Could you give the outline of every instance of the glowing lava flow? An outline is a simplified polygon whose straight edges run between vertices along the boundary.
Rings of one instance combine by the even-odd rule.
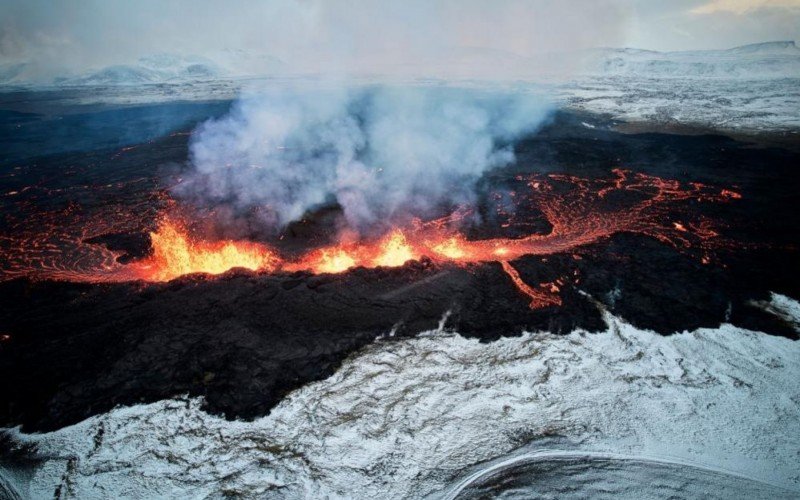
[[[333,246],[311,251],[295,261],[288,261],[283,264],[284,269],[293,271],[298,270],[310,270],[315,273],[339,273],[356,266],[373,267],[398,267],[410,260],[418,259],[425,253],[420,253],[419,249],[409,243],[404,232],[398,229],[375,242]]]
[[[460,264],[497,261],[521,292],[531,298],[533,308],[560,304],[559,283],[541,283],[536,288],[525,284],[517,271],[509,262],[526,255],[546,255],[570,251],[622,232],[646,234],[682,251],[699,250],[701,262],[709,263],[720,236],[709,221],[688,210],[687,201],[723,203],[739,199],[741,195],[729,189],[714,189],[698,183],[683,184],[677,181],[616,169],[611,179],[589,179],[560,174],[519,176],[515,180],[518,186],[507,194],[515,207],[497,206],[503,227],[528,228],[543,215],[551,229],[546,233],[535,233],[519,238],[499,238],[469,240],[457,230],[468,211],[424,223],[417,221],[409,227],[395,229],[378,240],[345,243],[312,249],[298,256],[284,256],[267,245],[246,241],[204,241],[193,237],[180,218],[161,216],[157,230],[150,233],[151,252],[148,257],[126,264],[115,261],[117,253],[83,241],[109,233],[135,232],[134,226],[144,226],[143,215],[131,218],[131,212],[117,209],[98,220],[108,221],[92,226],[89,213],[78,210],[47,214],[42,226],[20,222],[21,231],[0,238],[0,280],[21,276],[33,278],[78,281],[126,281],[130,280],[167,281],[184,274],[199,273],[220,274],[232,268],[244,268],[266,272],[307,270],[316,273],[338,273],[354,267],[400,266],[407,261],[424,257]]]
[[[559,290],[558,285],[551,283],[546,283],[542,284],[540,289],[536,289],[528,285],[520,276],[517,270],[508,261],[500,261],[504,271],[511,279],[517,288],[531,299],[530,308],[534,309],[552,306],[557,306],[562,304],[561,298],[557,294]]]
[[[152,249],[152,255],[134,266],[141,278],[153,281],[167,281],[186,274],[193,273],[219,274],[234,268],[244,268],[252,270],[274,270],[278,262],[278,258],[269,248],[255,243],[231,241],[199,242],[189,237],[181,226],[172,220],[166,219],[159,226],[158,231],[150,233]]]

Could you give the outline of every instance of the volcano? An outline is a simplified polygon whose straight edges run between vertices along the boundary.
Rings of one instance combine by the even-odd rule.
[[[181,181],[181,170],[152,172],[153,159],[185,156],[187,135],[180,133],[146,144],[83,155],[57,154],[4,178],[0,331],[2,422],[29,430],[53,430],[115,407],[187,394],[205,396],[205,410],[232,418],[264,416],[293,389],[331,375],[345,358],[376,339],[389,341],[431,330],[451,329],[486,341],[525,331],[604,330],[603,314],[608,310],[639,327],[665,334],[726,323],[795,338],[793,326],[761,306],[771,290],[797,296],[792,269],[796,271],[798,222],[790,215],[798,194],[797,149],[772,147],[714,135],[621,134],[601,117],[560,112],[549,126],[517,143],[514,164],[487,173],[479,180],[479,200],[472,206],[453,207],[435,219],[414,219],[370,237],[343,238],[325,222],[339,211],[334,205],[311,212],[279,234],[246,238],[215,238],[205,229],[213,214],[173,199],[164,187]],[[581,125],[589,119],[599,125],[591,129]]]

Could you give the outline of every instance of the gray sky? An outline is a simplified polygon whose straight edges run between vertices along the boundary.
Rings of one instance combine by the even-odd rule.
[[[626,46],[659,50],[723,49],[746,44],[766,41],[793,40],[800,38],[800,0],[634,0],[626,3],[632,8],[626,29]]]
[[[660,50],[726,48],[747,43],[800,39],[800,0],[405,0],[401,1],[295,0],[254,1],[164,0],[64,0],[5,0],[0,3],[0,61],[33,61],[43,69],[96,67],[130,62],[143,55],[164,52],[217,57],[224,48],[268,55],[286,63],[312,67],[317,64],[338,65],[346,72],[351,65],[394,64],[451,57],[462,50],[482,50],[488,59],[498,51],[524,56],[545,52],[604,46],[624,46]]]

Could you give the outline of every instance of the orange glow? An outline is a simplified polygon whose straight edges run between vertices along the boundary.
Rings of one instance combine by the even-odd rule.
[[[689,201],[725,203],[742,198],[738,192],[710,188],[700,183],[685,183],[615,168],[609,179],[589,179],[563,174],[534,174],[517,176],[513,197],[515,211],[499,203],[496,209],[500,227],[526,228],[532,226],[532,220],[544,218],[549,225],[548,232],[531,232],[521,237],[468,240],[459,229],[471,210],[463,207],[448,216],[426,222],[416,221],[374,240],[362,239],[342,232],[340,244],[314,248],[298,255],[284,255],[264,244],[244,241],[203,241],[192,236],[173,200],[166,201],[157,230],[150,233],[152,254],[142,260],[124,264],[118,261],[119,254],[101,245],[86,243],[93,237],[111,233],[137,234],[149,225],[155,214],[152,206],[144,205],[135,210],[130,207],[110,205],[101,214],[84,212],[71,205],[63,210],[34,214],[16,223],[14,237],[0,238],[0,280],[21,276],[72,281],[167,281],[185,274],[198,273],[219,274],[233,268],[272,272],[309,271],[313,273],[340,273],[354,267],[401,266],[406,262],[424,257],[460,265],[483,262],[498,262],[520,292],[530,298],[532,308],[560,305],[564,279],[533,286],[526,284],[510,262],[527,255],[544,256],[566,252],[576,260],[587,246],[622,232],[641,233],[684,252],[698,250],[697,257],[704,265],[714,261],[714,250],[725,243],[710,220],[687,218],[692,212],[681,211],[680,203]],[[616,192],[627,192],[635,196],[608,196]],[[572,282],[579,281],[577,270]]]
[[[274,253],[265,246],[249,242],[240,242],[228,240],[216,242],[199,242],[192,239],[187,235],[185,229],[173,221],[165,218],[155,232],[150,233],[152,249],[152,255],[136,265],[142,278],[154,281],[167,281],[184,274],[197,273],[219,274],[233,268],[246,268],[252,270],[269,270],[274,269],[277,259]]]
[[[374,265],[379,266],[393,267],[403,265],[406,261],[416,258],[411,248],[408,244],[405,236],[402,231],[395,230],[380,244],[381,252],[373,261]]]
[[[335,248],[331,249],[323,249],[318,252],[311,254],[306,260],[307,267],[318,273],[337,273],[342,272],[356,265],[356,260],[344,250]]]
[[[742,195],[740,193],[727,189],[722,189],[721,194],[722,197],[733,199],[741,199]]]
[[[520,292],[528,296],[531,300],[529,305],[531,309],[537,309],[552,306],[562,305],[562,301],[558,294],[560,289],[555,283],[546,283],[540,284],[539,288],[534,288],[525,283],[515,268],[508,261],[500,261],[501,265],[504,271],[511,279],[514,284]]]
[[[440,243],[432,245],[431,248],[436,254],[448,259],[457,260],[462,259],[466,257],[466,253],[463,247],[462,241],[458,238],[452,237]]]
[[[340,245],[310,251],[296,259],[284,261],[281,268],[288,271],[307,270],[317,273],[339,273],[356,266],[371,267],[398,267],[410,260],[418,259],[424,255],[419,249],[409,244],[405,233],[399,229],[393,231],[380,240]]]

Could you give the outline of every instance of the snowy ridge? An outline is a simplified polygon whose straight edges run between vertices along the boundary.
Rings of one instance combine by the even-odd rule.
[[[707,78],[745,78],[749,79],[792,78],[800,77],[800,50],[792,40],[784,42],[770,42],[743,46],[725,50],[688,51],[678,52],[661,52],[632,49],[600,49],[587,52],[584,58],[587,73],[605,75],[623,75],[655,78],[686,77]]]
[[[441,329],[416,338],[377,342],[348,359],[332,377],[296,390],[267,416],[252,422],[228,421],[202,412],[200,399],[179,399],[118,409],[53,433],[28,435],[12,432],[22,442],[35,444],[46,461],[32,472],[30,483],[19,482],[16,489],[33,497],[51,496],[57,487],[67,498],[150,497],[218,497],[228,493],[248,497],[383,498],[440,497],[491,459],[499,459],[525,447],[541,447],[555,439],[570,444],[572,451],[629,456],[668,457],[670,462],[698,464],[750,478],[790,495],[800,495],[800,388],[800,343],[726,325],[665,337],[638,329],[607,315],[608,331],[594,335],[578,331],[566,336],[532,333],[484,344]],[[800,306],[786,297],[787,304],[775,306],[785,311]]]
[[[131,64],[120,64],[86,70],[78,73],[65,69],[54,75],[39,69],[35,62],[20,62],[0,64],[0,86],[27,86],[40,87],[61,86],[72,87],[105,85],[118,86],[134,86],[149,84],[187,82],[217,79],[223,75],[221,68],[211,60],[196,56],[181,56],[173,54],[155,54],[140,58]]]
[[[592,112],[607,113],[616,119],[653,124],[664,127],[684,125],[730,131],[756,132],[800,130],[800,50],[793,41],[762,43],[715,51],[660,52],[632,49],[600,49],[589,51],[582,56],[584,69],[569,81],[557,86],[556,92],[567,106]]]
[[[552,54],[526,59],[512,54],[481,51],[453,51],[446,62],[438,65],[426,62],[450,74],[448,79],[421,75],[420,68],[413,65],[398,67],[373,68],[376,73],[350,75],[352,84],[451,85],[512,88],[523,91],[549,92],[564,106],[593,113],[602,113],[627,122],[651,124],[658,130],[684,126],[745,133],[774,132],[795,134],[800,132],[800,49],[792,42],[771,42],[718,51],[671,52],[665,53],[633,49],[600,49],[568,54]],[[320,76],[304,72],[297,73],[290,65],[274,57],[237,50],[222,50],[207,59],[163,54],[142,58],[134,64],[107,67],[80,74],[63,74],[55,78],[39,74],[34,65],[23,62],[0,63],[0,89],[37,88],[78,90],[65,99],[81,104],[98,103],[140,104],[177,100],[233,99],[245,89],[257,91],[276,86],[320,83]],[[481,69],[480,75],[471,75],[470,70]]]

